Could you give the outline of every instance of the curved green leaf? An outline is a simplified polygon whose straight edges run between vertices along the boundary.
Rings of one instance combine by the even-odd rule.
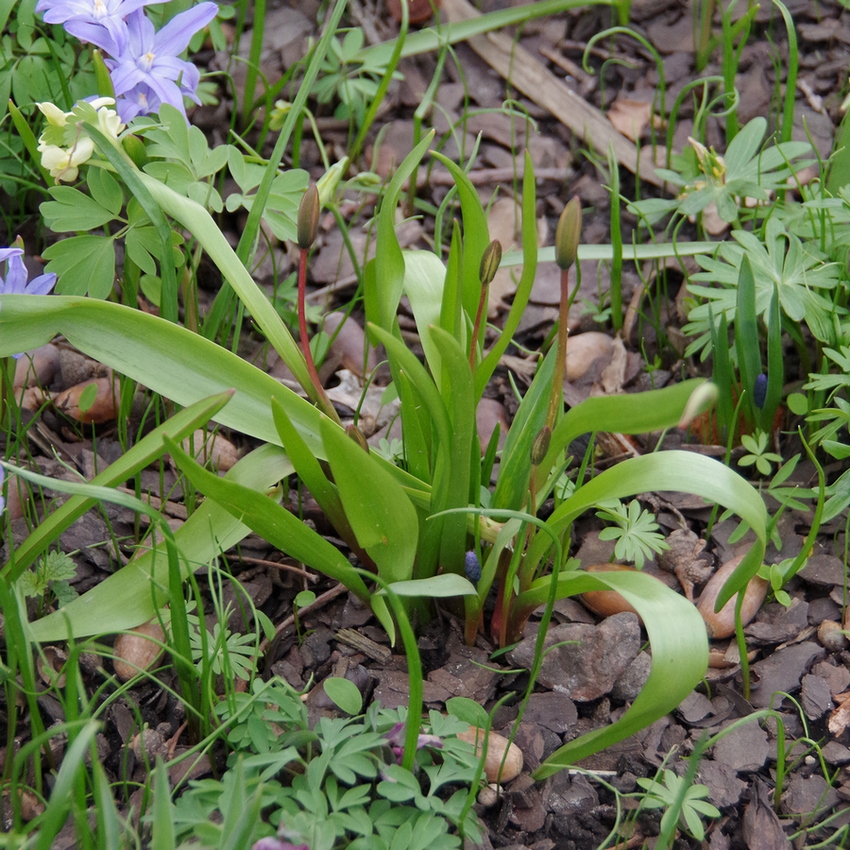
[[[645,492],[672,490],[700,495],[709,502],[716,502],[730,508],[749,524],[756,536],[757,540],[724,586],[718,598],[718,610],[733,595],[743,589],[761,565],[766,545],[768,516],[762,497],[746,480],[718,461],[688,451],[666,451],[629,459],[601,473],[581,487],[558,507],[547,521],[547,525],[557,534],[561,534],[585,511],[594,505],[613,498],[623,498]],[[532,564],[540,564],[550,543],[539,534],[529,548],[526,558]],[[517,603],[522,609],[531,610],[546,599],[539,589],[519,595]]]
[[[0,295],[0,357],[37,348],[61,333],[80,351],[166,397],[185,406],[230,388],[236,388],[231,402],[216,415],[216,421],[263,441],[279,445],[280,439],[274,423],[269,401],[276,396],[312,451],[323,458],[318,432],[319,413],[312,405],[251,364],[203,337],[162,319],[122,305],[74,297],[18,295]]]
[[[694,605],[653,577],[637,572],[616,572],[591,575],[580,571],[563,574],[558,578],[557,596],[564,597],[592,590],[616,590],[640,613],[648,635],[651,647],[652,663],[650,675],[641,692],[623,716],[612,724],[583,735],[560,748],[541,764],[532,775],[536,779],[544,778],[639,731],[676,707],[704,677],[708,661],[708,641],[704,622]],[[549,577],[535,582],[537,592],[548,593]]]

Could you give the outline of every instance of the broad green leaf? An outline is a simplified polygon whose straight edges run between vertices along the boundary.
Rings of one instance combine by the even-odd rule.
[[[518,510],[525,499],[530,485],[530,471],[529,460],[533,443],[544,424],[553,382],[555,361],[558,354],[554,345],[544,360],[539,364],[531,385],[524,396],[507,436],[492,503],[493,507]],[[551,451],[541,466],[546,470],[550,469],[559,453],[570,442],[561,440],[558,451]],[[579,405],[575,410],[579,410],[584,405]]]
[[[454,697],[446,700],[446,710],[449,715],[466,722],[471,726],[481,728],[486,728],[490,720],[485,708],[477,702],[471,699],[463,697]]]
[[[490,240],[488,232],[488,222],[477,190],[461,168],[451,160],[436,151],[431,154],[448,169],[454,178],[461,204],[463,223],[463,246],[461,274],[460,278],[462,304],[469,321],[474,321],[481,287],[479,273],[483,253]]]
[[[743,588],[761,565],[767,539],[767,512],[761,495],[743,478],[718,461],[690,452],[677,450],[660,452],[629,459],[601,473],[581,487],[558,507],[547,521],[547,526],[559,536],[583,513],[594,505],[615,498],[619,499],[657,490],[669,490],[696,494],[711,502],[716,502],[733,510],[751,527],[757,539],[725,585],[718,597],[718,610],[734,594]],[[532,564],[539,564],[550,544],[542,535],[538,535],[529,548],[526,558]],[[545,594],[540,596],[538,587],[537,595],[520,594],[518,604],[524,609],[545,602]],[[542,601],[534,603],[538,596]]]
[[[427,598],[442,598],[477,594],[476,589],[468,579],[454,573],[444,573],[427,578],[393,582],[389,586],[391,591],[402,597]],[[379,589],[375,595],[385,595],[385,591]]]
[[[202,206],[187,198],[181,196],[148,175],[138,172],[137,178],[163,211],[175,219],[197,239],[242,301],[267,338],[308,394],[315,399],[316,392],[310,379],[302,353],[280,316],[239,259],[210,215]]]
[[[99,228],[116,217],[116,213],[106,208],[96,200],[77,189],[67,186],[53,186],[48,191],[54,200],[45,202],[40,205],[40,210],[48,227],[56,232],[90,231]]]
[[[88,171],[86,180],[92,198],[105,209],[111,212],[117,218],[124,204],[123,192],[114,177],[105,169],[93,168]]]
[[[309,447],[319,458],[324,456],[318,433],[319,413],[313,406],[243,359],[192,332],[164,320],[118,304],[78,298],[48,296],[0,295],[0,357],[36,348],[61,333],[80,351],[181,405],[188,405],[229,388],[237,388],[232,400],[217,416],[216,421],[265,442],[280,445],[269,402],[273,395],[279,399]]]
[[[83,235],[64,239],[48,247],[43,253],[44,258],[50,260],[45,271],[57,273],[58,278],[55,290],[59,295],[84,295],[88,293],[92,298],[101,299],[107,298],[113,287],[115,275],[114,237]]]
[[[439,325],[446,269],[440,259],[432,252],[421,250],[409,250],[404,252],[404,291],[409,299],[429,369],[439,387],[441,379],[441,363],[440,346],[435,343],[429,332],[429,326]]]
[[[477,438],[475,402],[473,391],[472,373],[465,353],[457,341],[441,328],[434,326],[428,330],[434,342],[442,351],[443,391],[451,425],[451,439],[438,445],[438,455],[445,455],[448,461],[440,465],[440,475],[435,475],[433,484],[432,513],[469,505],[472,498],[478,498],[478,485],[476,480],[472,495],[471,473],[472,469],[471,458],[479,459],[480,451]],[[467,518],[460,513],[442,517],[440,563],[444,570],[458,573],[462,571],[467,544]]]
[[[693,242],[678,242],[673,240],[668,242],[631,246],[633,245],[623,245],[623,261],[639,262],[649,260],[695,256],[715,253],[719,244],[713,241]],[[609,243],[600,245],[579,245],[577,257],[578,261],[611,261],[613,257],[613,248]],[[501,267],[519,265],[524,262],[524,254],[520,251],[511,251],[503,254]],[[550,246],[538,249],[538,263],[555,262],[554,247]],[[678,201],[673,205],[678,207]]]
[[[738,278],[737,295],[737,309],[735,319],[735,342],[737,351],[738,365],[742,388],[747,395],[744,411],[747,416],[747,421],[752,422],[752,412],[755,408],[753,403],[755,380],[762,370],[761,365],[760,339],[756,311],[756,286],[751,264],[746,253],[742,259]]]
[[[419,536],[419,519],[415,509],[397,481],[387,470],[336,425],[323,416],[320,423],[320,431],[326,455],[351,527],[358,541],[378,566],[380,576],[389,583],[410,579],[412,574]]]
[[[583,434],[598,431],[629,434],[639,434],[674,426],[678,423],[692,393],[703,381],[699,379],[691,379],[667,388],[632,394],[592,397],[570,409],[554,429],[549,450],[541,466],[550,469],[558,453],[562,451],[575,439]]]
[[[364,293],[367,319],[386,330],[391,330],[396,322],[396,311],[403,291],[405,264],[404,257],[395,234],[395,211],[404,183],[419,163],[433,140],[434,134],[433,129],[401,163],[384,193],[378,218],[378,232],[375,259],[369,264]]]
[[[362,695],[354,682],[344,678],[331,676],[324,679],[323,687],[328,697],[343,711],[352,716],[360,714],[362,707]]]

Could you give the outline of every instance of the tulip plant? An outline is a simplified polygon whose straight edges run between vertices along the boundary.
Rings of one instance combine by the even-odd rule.
[[[719,605],[741,590],[762,563],[767,518],[761,497],[745,480],[714,460],[689,452],[659,452],[625,461],[556,498],[554,512],[543,522],[536,513],[565,472],[569,443],[588,431],[642,433],[683,424],[711,397],[710,387],[695,380],[645,394],[592,398],[564,414],[562,401],[569,271],[577,256],[582,219],[577,202],[568,203],[556,235],[555,257],[563,273],[558,342],[542,357],[499,455],[495,438],[482,447],[475,428],[476,408],[515,332],[530,296],[538,262],[533,168],[527,157],[522,197],[522,273],[502,333],[488,346],[483,324],[486,288],[499,264],[502,249],[488,237],[485,213],[472,184],[455,163],[433,153],[454,175],[462,212],[445,262],[437,253],[401,250],[394,231],[395,213],[405,183],[424,158],[433,139],[428,135],[404,160],[384,193],[377,220],[377,257],[366,267],[365,308],[371,342],[384,347],[401,412],[404,452],[398,466],[367,450],[356,427],[342,428],[319,382],[306,341],[302,277],[299,282],[301,348],[246,269],[244,250],[233,251],[204,204],[215,204],[214,169],[236,154],[201,153],[179,110],[169,104],[165,87],[158,116],[122,128],[98,115],[103,105],[80,105],[59,121],[64,133],[88,139],[96,156],[85,163],[68,158],[67,166],[84,170],[92,199],[119,217],[126,196],[128,228],[148,227],[146,250],[154,254],[162,275],[162,318],[125,305],[77,295],[0,294],[0,358],[33,349],[61,333],[82,352],[183,407],[129,450],[44,520],[1,569],[4,580],[13,581],[94,501],[168,451],[192,485],[207,497],[174,536],[182,576],[255,531],[284,552],[344,586],[367,604],[392,636],[406,632],[387,600],[399,598],[422,619],[431,615],[435,597],[446,597],[463,618],[469,643],[483,630],[502,646],[518,641],[532,612],[544,606],[538,656],[554,600],[594,589],[617,589],[643,618],[652,647],[652,671],[642,694],[616,723],[566,744],[538,769],[541,777],[636,731],[676,706],[703,676],[708,658],[704,624],[691,603],[642,572],[590,574],[568,555],[573,521],[602,502],[654,490],[685,490],[732,509],[753,529],[757,540],[720,595]],[[306,400],[218,343],[177,323],[173,230],[190,235],[211,260],[304,389]],[[174,563],[161,548],[139,553],[124,569],[30,628],[35,640],[72,638],[133,627],[155,616],[175,596]],[[222,478],[202,468],[179,446],[182,439],[211,418],[262,443]],[[365,570],[353,567],[346,552],[308,527],[281,505],[278,482],[295,471]],[[288,225],[301,251],[302,275],[322,200],[320,190],[308,190],[298,219]],[[409,299],[425,357],[422,363],[408,347],[400,332],[396,309],[403,294]],[[172,189],[163,164],[199,169],[185,192]],[[264,176],[248,218],[255,231],[273,180]],[[121,98],[154,86],[150,77],[121,76]],[[130,41],[110,46],[128,50],[150,36],[138,9]],[[44,210],[57,223],[63,186]],[[484,617],[490,594],[496,596],[493,618]],[[130,121],[135,106],[124,104],[120,116]],[[117,39],[105,29],[86,38]],[[189,23],[194,27],[207,12],[198,11]],[[112,73],[125,67],[115,58]]]

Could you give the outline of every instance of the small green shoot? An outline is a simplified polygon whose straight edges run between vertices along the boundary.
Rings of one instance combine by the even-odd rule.
[[[705,830],[700,816],[719,818],[721,813],[716,807],[705,801],[710,789],[701,784],[685,785],[686,779],[678,776],[670,769],[665,769],[663,783],[654,779],[638,778],[637,783],[647,791],[642,804],[648,808],[661,808],[666,810],[662,817],[661,828],[663,832],[668,825],[671,819],[679,821],[696,840],[703,841],[705,837]]]
[[[778,454],[768,451],[769,445],[769,436],[764,432],[758,431],[753,435],[742,435],[741,440],[743,446],[748,452],[738,462],[739,466],[745,467],[754,466],[760,474],[766,476],[771,474],[774,463],[782,463],[782,457]]]
[[[306,637],[300,618],[300,611],[315,602],[316,595],[313,591],[305,589],[299,592],[295,597],[293,601],[293,618],[297,636],[300,644]]]
[[[54,599],[60,607],[78,596],[77,592],[70,584],[76,573],[76,564],[68,554],[56,551],[46,553],[33,568],[22,573],[18,581],[18,585],[26,597],[40,599],[40,609],[45,610]]]
[[[605,528],[599,534],[600,540],[615,540],[615,558],[632,562],[637,569],[642,569],[646,560],[661,552],[670,548],[660,531],[653,512],[642,510],[638,500],[632,500],[627,507],[619,499],[598,504],[601,509],[595,514],[602,519],[616,524]]]
[[[775,564],[765,564],[759,569],[758,574],[761,578],[768,580],[775,600],[786,608],[790,607],[792,600],[789,594],[782,588],[790,576],[785,574],[793,565],[796,559],[789,558]]]

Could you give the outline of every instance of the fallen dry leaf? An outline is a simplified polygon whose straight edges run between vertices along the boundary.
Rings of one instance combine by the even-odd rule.
[[[607,114],[610,121],[615,129],[634,142],[641,137],[645,129],[649,126],[652,116],[652,104],[648,102],[618,97],[611,106]]]
[[[828,722],[828,728],[831,734],[837,738],[842,735],[850,723],[850,693],[847,693],[843,701],[831,712]]]

